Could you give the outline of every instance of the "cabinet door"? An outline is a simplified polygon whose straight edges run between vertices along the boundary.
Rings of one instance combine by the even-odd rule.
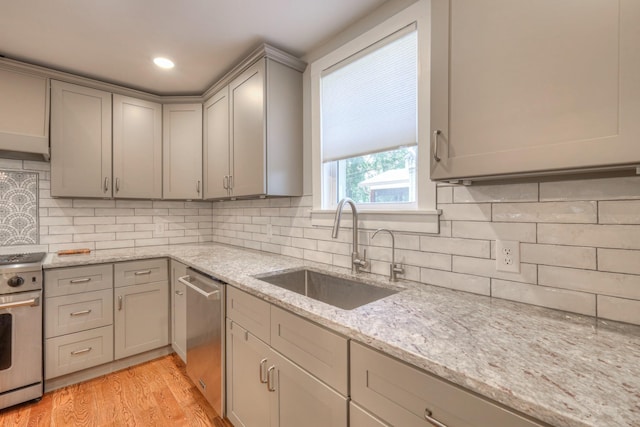
[[[114,94],[113,99],[113,164],[114,196],[124,198],[162,198],[162,110],[160,104]]]
[[[202,104],[170,104],[163,106],[163,199],[202,199]]]
[[[51,95],[51,195],[58,197],[112,197],[111,182],[111,126],[112,122],[111,109],[111,95],[110,93],[52,80]]]
[[[256,427],[274,426],[278,424],[269,424],[271,411],[270,394],[267,388],[266,379],[267,367],[274,364],[272,350],[264,343],[232,320],[227,319],[226,333],[227,337],[226,349],[227,353],[226,367],[227,407],[227,416],[235,427]]]
[[[46,77],[7,68],[0,68],[0,150],[5,150],[44,154],[49,155],[49,92],[48,81]]]
[[[346,427],[348,422],[347,407],[347,399],[287,359],[274,352],[271,357],[275,363],[275,378],[269,381],[271,399],[276,408],[272,412],[272,419],[271,426],[276,425],[280,427],[296,427],[300,426],[311,427]],[[269,369],[274,366],[269,359]]]
[[[231,159],[232,168],[231,175],[231,195],[237,197],[266,194],[265,164],[265,59],[262,59],[249,69],[234,80],[230,85],[231,127],[232,152]]]
[[[115,302],[114,330],[115,338],[115,359],[119,359],[163,346],[169,343],[168,331],[169,327],[168,283],[166,281],[115,288],[114,292]]]
[[[532,173],[640,163],[640,102],[640,51],[637,43],[640,38],[640,2],[633,0],[584,2],[579,0],[554,1],[500,0],[432,0],[432,113],[431,117],[432,153],[436,144],[440,162],[432,160],[431,177],[437,179]]]
[[[204,140],[203,144],[204,156],[203,176],[204,186],[204,199],[222,198],[228,196],[229,154],[229,88],[225,87],[204,104],[204,119],[203,130]]]
[[[350,427],[389,427],[389,425],[383,422],[372,415],[354,403],[350,401],[349,409]]]
[[[172,348],[178,354],[182,360],[186,363],[187,351],[187,341],[186,318],[187,311],[186,298],[186,286],[182,283],[178,281],[178,278],[186,275],[187,266],[172,259],[171,264],[171,300],[172,308],[171,312],[172,330]]]

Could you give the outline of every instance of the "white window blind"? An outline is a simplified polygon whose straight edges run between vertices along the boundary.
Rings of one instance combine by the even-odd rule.
[[[417,144],[417,32],[414,24],[384,39],[353,56],[324,71],[321,77],[321,108],[322,150],[323,162],[332,161],[374,153]]]

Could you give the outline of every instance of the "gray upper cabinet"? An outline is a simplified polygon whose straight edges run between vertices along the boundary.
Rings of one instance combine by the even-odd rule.
[[[163,199],[186,199],[190,200],[202,198],[202,104],[167,104],[163,106]]]
[[[205,104],[204,131],[205,159],[204,164],[206,185],[205,198],[209,199],[260,196],[297,196],[302,194],[302,73],[306,65],[298,60],[264,45],[259,52],[255,53],[228,77],[228,84],[217,91]],[[270,52],[279,52],[271,58]]]
[[[115,197],[124,198],[153,198],[158,199],[162,197],[162,108],[161,104],[113,94],[113,192]]]
[[[432,4],[431,177],[438,180],[531,174],[556,173],[560,171],[621,167],[640,164],[640,102],[640,50],[637,45],[640,38],[640,2],[633,0],[605,0],[596,2],[543,0],[534,2],[523,0],[433,0]]]
[[[51,81],[51,195],[58,197],[104,197],[108,198],[112,196],[111,175],[112,156],[111,139],[112,122],[111,93],[57,81]]]
[[[9,158],[14,152],[26,153],[40,159],[44,158],[48,160],[49,156],[49,82],[46,77],[16,69],[7,65],[0,64],[0,156]]]
[[[215,94],[204,105],[204,113],[203,134],[204,138],[203,149],[203,167],[204,199],[224,198],[228,195],[228,182],[230,173],[229,132],[229,90],[228,85]]]

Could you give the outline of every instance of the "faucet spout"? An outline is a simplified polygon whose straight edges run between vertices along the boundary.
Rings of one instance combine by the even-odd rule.
[[[358,211],[355,202],[349,198],[343,198],[338,203],[334,220],[332,236],[335,240],[338,236],[342,212],[346,203],[350,206],[352,211],[353,231],[352,263],[352,270],[359,272],[361,268],[366,268],[367,264],[366,257],[366,249],[365,254],[361,260],[358,250]]]

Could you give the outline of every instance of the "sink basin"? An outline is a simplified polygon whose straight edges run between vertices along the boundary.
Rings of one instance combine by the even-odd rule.
[[[398,292],[397,290],[383,288],[365,283],[305,269],[287,271],[279,273],[269,273],[255,277],[261,280],[280,287],[314,299],[345,310],[350,310],[394,294]]]

